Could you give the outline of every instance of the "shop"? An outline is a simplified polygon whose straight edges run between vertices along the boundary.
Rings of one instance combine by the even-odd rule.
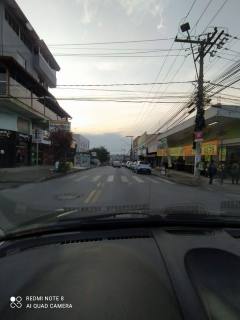
[[[30,135],[24,134],[9,130],[4,130],[0,129],[0,167],[9,167],[22,166],[26,166],[31,164],[31,154],[32,140]]]

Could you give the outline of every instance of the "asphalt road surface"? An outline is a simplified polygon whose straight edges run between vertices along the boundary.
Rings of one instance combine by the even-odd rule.
[[[226,194],[209,190],[205,190],[200,187],[195,187],[180,185],[161,177],[150,175],[137,174],[126,168],[115,168],[106,166],[80,172],[40,183],[36,183],[26,184],[14,189],[8,189],[0,191],[0,227],[5,230],[17,225],[23,224],[27,221],[50,214],[57,216],[62,209],[67,208],[87,208],[92,207],[96,208],[113,207],[119,208],[128,206],[130,208],[144,208],[159,209],[181,205],[191,206],[199,205],[214,213],[220,212],[223,201],[230,200],[238,200],[239,196],[232,194]],[[89,210],[88,215],[92,214]]]

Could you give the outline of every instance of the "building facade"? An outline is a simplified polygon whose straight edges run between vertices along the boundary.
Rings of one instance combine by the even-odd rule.
[[[75,158],[74,162],[75,166],[80,167],[90,167],[90,155],[89,151],[90,143],[88,139],[82,135],[80,134],[75,134],[74,132],[73,137],[75,145],[76,155],[75,153]]]
[[[43,40],[40,39],[18,5],[14,0],[2,0],[0,3],[0,15],[1,19],[0,26],[0,167],[11,167],[21,165],[31,165],[38,162],[39,164],[51,161],[47,157],[49,154],[49,141],[47,137],[49,132],[49,125],[51,121],[67,121],[71,118],[60,106],[48,89],[56,87],[56,73],[60,68],[49,50]],[[39,158],[37,162],[37,153]]]
[[[219,162],[224,161],[228,167],[233,161],[240,161],[240,106],[222,105],[210,106],[205,112],[206,126],[203,133],[203,138],[201,151],[202,159],[206,163],[212,160]],[[159,163],[168,161],[170,157],[172,168],[179,170],[183,170],[192,173],[194,172],[194,160],[195,158],[194,139],[193,135],[195,118],[191,118],[183,123],[159,135],[159,146],[157,150],[157,156]]]

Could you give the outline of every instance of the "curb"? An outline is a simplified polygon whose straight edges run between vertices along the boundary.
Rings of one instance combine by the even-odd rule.
[[[52,176],[46,176],[42,178],[34,180],[26,181],[0,181],[0,184],[8,184],[6,183],[13,184],[24,184],[37,183],[46,181],[59,178],[62,177],[77,173],[83,171],[85,171],[90,169],[92,168],[87,168],[85,169],[81,169],[64,173],[59,173]]]
[[[151,174],[158,177],[166,178],[165,179],[176,183],[185,185],[195,187],[201,186],[203,184],[198,184],[194,182],[194,183],[183,181],[169,177],[170,176],[161,175],[154,173]]]

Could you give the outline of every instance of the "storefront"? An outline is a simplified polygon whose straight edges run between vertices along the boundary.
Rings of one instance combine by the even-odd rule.
[[[31,164],[31,147],[32,145],[31,136],[29,135],[9,130],[4,130],[0,129],[0,167],[26,166]]]
[[[171,156],[172,168],[176,170],[189,172],[193,174],[194,170],[195,150],[194,150],[192,145],[185,145],[182,146],[158,149],[157,152],[157,156],[164,160],[163,162],[167,161],[167,156]],[[202,150],[201,154],[204,161],[208,162],[212,159],[218,162],[220,153],[224,162],[224,149],[220,149],[219,141],[217,140],[206,141],[206,142],[202,143]]]

